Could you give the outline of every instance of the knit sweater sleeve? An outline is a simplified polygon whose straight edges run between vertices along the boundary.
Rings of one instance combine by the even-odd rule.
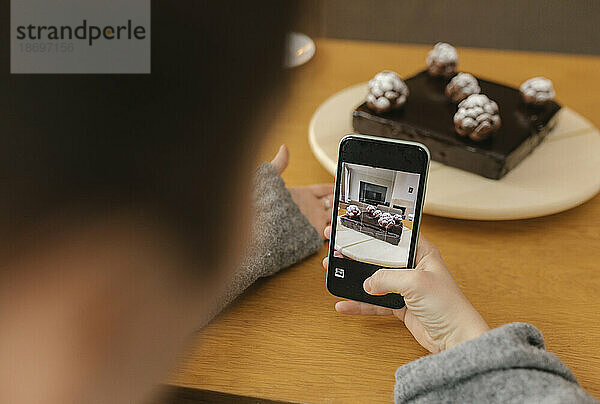
[[[476,339],[466,342],[446,351],[419,359],[401,367],[396,371],[395,402],[400,403],[408,402],[423,403],[453,402],[520,403],[596,403],[595,399],[589,395],[580,387],[571,371],[553,354],[546,351],[542,335],[534,326],[523,323],[512,323],[490,331]]]
[[[293,200],[282,179],[275,168],[270,163],[264,163],[256,170],[253,180],[253,191],[254,219],[252,229],[251,241],[247,247],[245,258],[241,265],[230,280],[225,294],[220,297],[213,310],[205,321],[207,322],[243,292],[259,278],[272,275],[283,269],[292,265],[317,252],[323,245],[323,241],[316,230],[302,213]]]

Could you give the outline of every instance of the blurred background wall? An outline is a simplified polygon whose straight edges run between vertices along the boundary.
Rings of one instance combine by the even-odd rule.
[[[459,46],[591,54],[600,54],[600,0],[448,0],[300,0],[302,12],[296,29],[314,37],[366,40],[429,44],[442,41]]]

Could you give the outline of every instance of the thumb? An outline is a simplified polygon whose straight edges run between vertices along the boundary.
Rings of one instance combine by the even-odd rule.
[[[276,169],[280,175],[281,175],[288,165],[289,161],[289,151],[286,145],[282,145],[279,149],[277,154],[271,162],[271,163]]]
[[[412,269],[380,269],[364,281],[363,287],[366,292],[373,295],[382,295],[390,293],[398,293],[403,295],[414,288],[416,277],[423,271],[419,271]]]

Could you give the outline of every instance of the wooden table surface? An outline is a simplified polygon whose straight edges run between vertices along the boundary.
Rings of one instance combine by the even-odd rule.
[[[325,245],[319,254],[271,278],[259,281],[199,334],[168,382],[174,385],[267,399],[296,402],[391,402],[396,367],[427,354],[414,340],[400,321],[390,317],[349,317],[336,314],[332,308],[337,299],[326,292],[321,260],[327,254]],[[531,322],[542,331],[549,349],[571,368],[583,387],[600,400],[600,196],[595,197],[580,207],[552,216],[518,221],[490,222],[457,220],[426,215],[422,221],[422,232],[439,247],[451,271],[467,296],[492,327],[515,321]],[[290,90],[271,126],[260,159],[270,159],[280,143],[286,143],[291,149],[291,163],[283,177],[290,186],[334,181],[311,154],[307,139],[308,123],[315,109],[332,94],[348,86],[367,80],[380,70],[391,69],[406,77],[422,69],[429,47],[339,40],[316,40],[317,51],[313,60],[295,70]],[[460,69],[516,87],[527,78],[542,75],[553,80],[559,102],[569,106],[600,127],[600,57],[459,48]]]

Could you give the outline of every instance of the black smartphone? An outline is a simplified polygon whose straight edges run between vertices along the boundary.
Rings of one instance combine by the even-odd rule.
[[[327,279],[327,289],[335,296],[391,308],[403,308],[404,298],[398,294],[375,296],[367,294],[363,288],[363,281],[380,268],[393,269],[414,268],[416,251],[430,158],[428,149],[420,143],[351,134],[340,141],[336,176],[331,237],[329,247]]]

